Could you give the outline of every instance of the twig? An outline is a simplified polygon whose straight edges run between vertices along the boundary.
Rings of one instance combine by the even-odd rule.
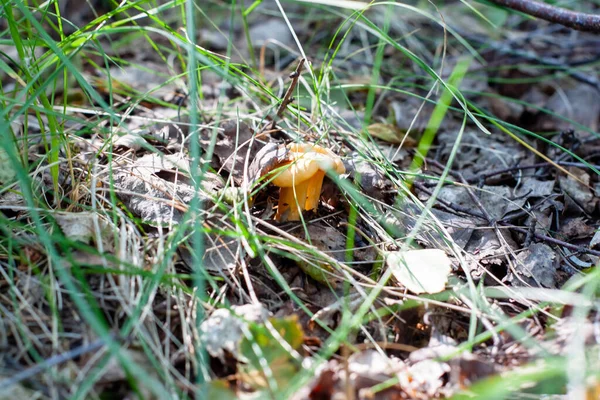
[[[475,35],[470,35],[466,32],[462,32],[460,28],[452,27],[463,36],[468,37],[469,39],[480,43],[497,52],[512,55],[524,59],[524,60],[554,67],[577,81],[588,85],[600,91],[600,83],[597,79],[574,68],[578,64],[566,64],[558,60],[541,56],[531,51],[519,50],[520,46],[512,45],[510,43],[502,43],[498,44],[484,39]],[[596,58],[584,62],[593,62]]]
[[[541,162],[539,163],[524,165],[517,165],[492,171],[487,173],[479,174],[466,180],[468,183],[472,184],[480,182],[484,182],[488,179],[495,176],[529,169],[535,169],[554,166],[548,162]],[[589,168],[590,166],[597,169],[600,169],[600,165],[588,164],[577,162],[572,162],[558,161],[554,163],[561,166],[577,167],[580,168]],[[426,182],[422,184],[426,187],[437,186],[437,182]]]
[[[561,246],[582,254],[585,253],[590,254],[596,256],[600,256],[600,251],[576,245],[548,236],[539,234],[534,232],[533,235],[536,239],[549,243]],[[524,229],[513,225],[505,224],[507,225],[501,224],[505,227],[523,234],[527,235],[529,231],[528,229]]]
[[[486,220],[495,228],[496,220],[490,215],[481,202],[479,198],[471,189],[469,184],[462,174],[454,171],[449,171],[449,173],[457,178],[463,185],[469,196],[479,209]],[[428,159],[427,162],[432,165],[443,170],[446,167],[436,160]]]
[[[27,380],[44,371],[52,367],[73,359],[90,352],[98,350],[105,346],[105,343],[103,339],[99,339],[89,344],[77,347],[64,353],[58,354],[47,359],[42,362],[15,374],[6,379],[0,381],[0,392],[3,392],[12,386],[22,381]]]
[[[282,101],[278,109],[276,114],[278,118],[281,118],[288,105],[293,101],[292,95],[297,85],[304,66],[305,60],[303,57],[299,62],[299,63],[295,71],[290,74],[291,82],[290,86],[286,92]],[[274,130],[276,125],[276,119],[274,119],[271,124],[268,130]]]
[[[493,221],[495,220],[489,221],[490,215],[486,212],[487,216],[476,211],[450,203],[439,198],[435,200],[446,207],[456,212],[466,214],[483,220],[487,222],[495,223],[499,228],[508,229],[527,235],[532,235],[537,239],[543,242],[549,243],[567,248],[578,253],[585,253],[600,257],[600,251],[568,243],[564,241],[548,236],[536,233],[502,221],[503,220]],[[417,189],[431,195],[433,191],[431,191],[419,182],[414,182],[413,186]],[[434,160],[433,163],[437,163]]]
[[[488,219],[483,215],[475,211],[471,208],[463,207],[446,201],[438,197],[436,201],[444,206],[450,210],[455,212],[464,214],[473,217],[478,218],[484,221],[488,222]],[[433,191],[429,190],[422,182],[416,181],[412,185],[417,189],[429,195],[433,195]]]
[[[494,3],[544,20],[562,25],[576,30],[596,33],[600,33],[600,15],[582,13],[557,7],[541,2],[533,0],[490,0]]]

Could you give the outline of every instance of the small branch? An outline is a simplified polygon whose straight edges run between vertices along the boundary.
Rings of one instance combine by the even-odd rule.
[[[590,254],[596,256],[600,256],[600,251],[591,249],[586,247],[573,244],[545,235],[539,234],[534,232],[533,235],[535,238],[544,242],[553,244],[564,247],[573,251],[580,254]],[[506,224],[502,226],[525,235],[529,235],[529,230],[518,227],[513,225]]]
[[[19,382],[26,380],[31,379],[36,375],[48,369],[65,362],[81,356],[87,353],[98,350],[104,347],[105,343],[103,339],[97,339],[92,343],[74,348],[63,353],[55,355],[33,366],[19,372],[13,374],[9,377],[0,381],[0,391],[3,392]]]
[[[290,86],[286,92],[282,101],[278,109],[276,114],[278,118],[281,118],[287,107],[293,100],[292,95],[297,85],[304,66],[305,60],[306,59],[302,58],[299,63],[295,71],[290,74],[291,82]],[[269,129],[270,130],[274,130],[276,125],[276,119],[274,119]]]
[[[467,179],[467,183],[473,184],[481,182],[486,182],[489,178],[500,175],[520,171],[549,167],[555,167],[554,165],[548,162],[540,162],[540,163],[524,165],[517,165],[484,173],[479,174],[471,178]],[[583,168],[589,168],[591,167],[600,170],[600,165],[582,163],[580,162],[575,162],[557,161],[553,163],[560,166]],[[439,183],[436,181],[434,182],[423,182],[423,187],[431,187],[435,186]]]
[[[597,55],[584,61],[572,62],[562,62],[558,60],[541,56],[532,51],[526,51],[518,49],[522,46],[509,43],[495,43],[476,35],[472,35],[463,31],[458,27],[453,27],[460,35],[469,39],[486,45],[491,50],[504,54],[517,57],[532,62],[553,67],[558,71],[569,76],[578,81],[586,84],[600,91],[600,81],[597,79],[574,68],[576,66],[594,63],[599,59]]]
[[[600,33],[600,15],[589,14],[577,12],[557,7],[535,0],[489,0],[494,3],[544,20],[562,25],[576,30],[596,33]]]

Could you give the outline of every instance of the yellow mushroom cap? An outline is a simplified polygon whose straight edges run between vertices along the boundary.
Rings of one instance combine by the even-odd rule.
[[[280,187],[280,195],[276,219],[281,220],[284,215],[287,220],[299,220],[301,210],[317,209],[323,180],[327,171],[339,174],[345,173],[345,168],[340,158],[329,150],[317,145],[305,143],[295,143],[288,146],[289,153],[285,159],[279,166],[288,166],[277,173],[272,183]]]
[[[280,187],[291,187],[303,182],[308,179],[312,178],[318,171],[330,171],[339,175],[345,173],[345,168],[340,158],[329,150],[318,145],[303,143],[295,143],[288,145],[289,153],[285,164],[292,164],[282,171],[278,172],[272,183]]]

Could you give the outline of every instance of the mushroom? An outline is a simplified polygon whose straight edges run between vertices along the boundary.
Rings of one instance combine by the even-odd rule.
[[[296,221],[300,219],[300,215],[303,210],[317,210],[324,177],[327,171],[338,175],[345,173],[345,168],[340,158],[329,150],[318,145],[305,143],[294,143],[287,146],[289,152],[283,161],[273,167],[279,170],[274,171],[275,176],[272,183],[280,187],[280,193],[277,212],[275,218],[279,222],[282,218],[291,221]]]

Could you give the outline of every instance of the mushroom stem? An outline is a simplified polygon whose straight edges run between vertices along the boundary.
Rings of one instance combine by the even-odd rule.
[[[317,211],[319,202],[324,176],[325,178],[325,171],[319,170],[313,177],[308,180],[308,187],[306,195],[306,201],[304,207],[305,210],[312,210]]]
[[[296,221],[300,219],[300,215],[306,202],[307,194],[311,181],[310,179],[291,187],[282,187],[280,190],[277,212],[275,218],[278,221],[288,220],[291,221]]]

